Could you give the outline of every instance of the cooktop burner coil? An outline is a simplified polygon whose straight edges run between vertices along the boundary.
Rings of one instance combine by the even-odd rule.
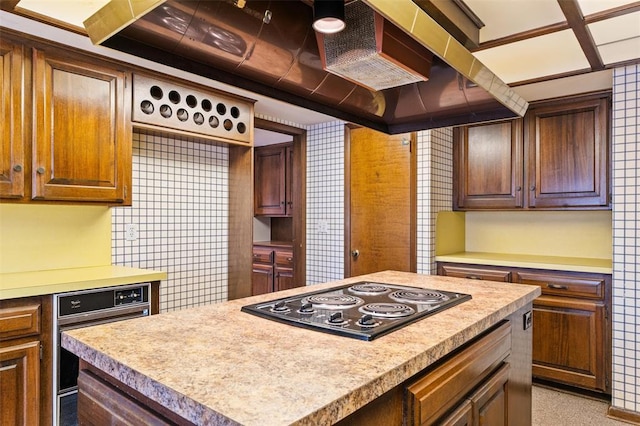
[[[401,302],[407,303],[430,304],[440,303],[449,300],[449,297],[441,292],[430,290],[421,290],[418,289],[414,290],[401,290],[392,292],[389,296],[392,299]]]
[[[344,294],[318,294],[309,296],[303,299],[302,303],[311,303],[314,308],[323,309],[344,309],[358,306],[364,303],[364,300],[358,297]]]

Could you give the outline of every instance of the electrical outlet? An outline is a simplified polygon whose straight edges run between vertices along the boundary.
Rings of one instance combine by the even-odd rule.
[[[134,241],[138,239],[138,225],[134,224],[126,224],[125,227],[125,239],[128,241]]]
[[[533,317],[532,318],[532,313],[531,311],[527,311],[523,316],[523,329],[525,330],[529,329],[532,325]]]

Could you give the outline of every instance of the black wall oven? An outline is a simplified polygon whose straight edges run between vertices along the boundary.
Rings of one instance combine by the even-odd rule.
[[[79,361],[78,357],[60,346],[60,333],[69,330],[150,315],[150,283],[137,284],[82,291],[54,294],[54,301],[54,369],[53,380],[54,400],[53,404],[54,414],[54,424],[62,426],[77,426],[77,382]]]

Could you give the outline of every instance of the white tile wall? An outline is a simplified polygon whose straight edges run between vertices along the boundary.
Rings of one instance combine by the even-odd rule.
[[[308,127],[307,134],[307,283],[312,284],[336,280],[344,278],[344,122],[336,121]]]
[[[135,131],[133,138],[133,205],[129,207],[117,207],[112,209],[112,263],[119,265],[161,270],[168,272],[168,279],[161,284],[160,297],[160,311],[165,312],[227,300],[228,178],[228,148],[221,144],[205,144],[175,137],[165,137],[142,131]],[[125,239],[125,227],[128,223],[138,225],[138,240],[130,241]]]
[[[640,414],[640,218],[640,66],[634,65],[614,70],[613,93],[613,132],[612,136],[613,152],[613,309],[613,357],[612,406]]]
[[[418,192],[417,213],[417,243],[418,247],[417,258],[417,272],[425,274],[436,274],[435,257],[435,226],[436,216],[439,211],[451,211],[452,207],[453,163],[452,157],[453,135],[452,127],[418,132],[417,136],[418,144],[418,181],[417,188]]]

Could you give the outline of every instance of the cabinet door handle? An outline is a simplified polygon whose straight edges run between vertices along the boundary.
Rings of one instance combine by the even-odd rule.
[[[555,284],[551,284],[547,283],[547,288],[559,290],[568,290],[568,286],[564,285]]]
[[[469,275],[465,276],[466,279],[479,280],[483,279],[482,278],[478,276],[474,275]]]
[[[531,187],[530,185],[530,190],[533,191],[535,191],[536,187],[537,186],[533,185]]]
[[[13,168],[14,171],[17,172],[21,172],[22,170],[22,165],[18,164],[16,164]]]
[[[45,172],[45,171],[44,167],[41,167],[37,168],[37,173],[40,174],[44,174]]]
[[[520,187],[522,186],[517,186],[516,189],[517,192],[520,192],[522,188]]]

